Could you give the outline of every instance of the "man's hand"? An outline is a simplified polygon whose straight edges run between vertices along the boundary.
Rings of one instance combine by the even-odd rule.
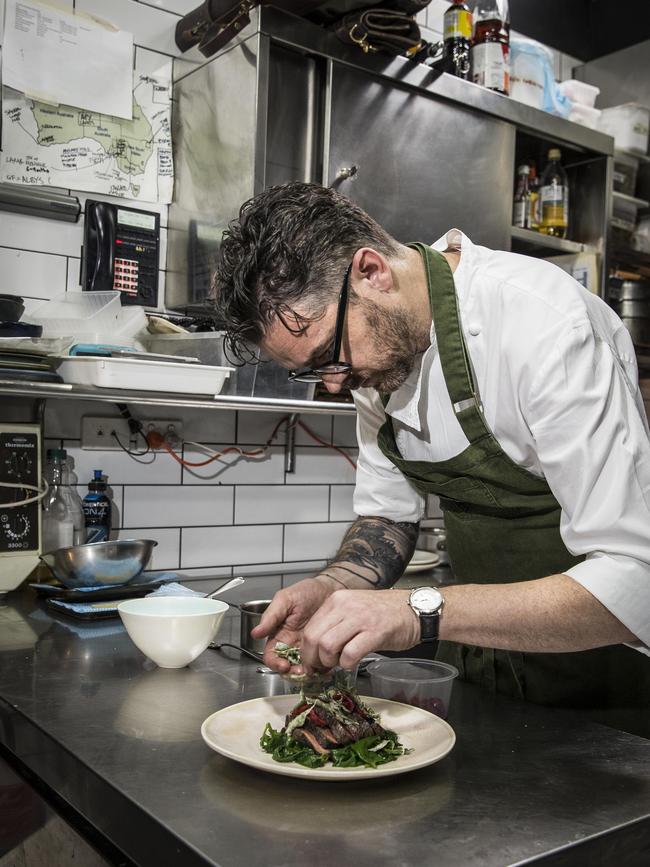
[[[405,650],[419,643],[421,629],[418,617],[408,603],[411,590],[338,590],[329,596],[309,621],[302,633],[301,650],[303,665],[310,670],[330,669],[338,665],[347,669],[353,668],[365,654],[378,649],[393,650]]]
[[[293,673],[298,674],[304,672],[302,667],[291,666],[288,661],[278,656],[274,651],[275,643],[280,641],[292,646],[302,647],[302,635],[304,627],[317,610],[327,598],[339,585],[332,579],[325,576],[317,576],[299,582],[276,593],[271,603],[264,613],[259,624],[251,632],[252,637],[256,639],[268,638],[264,653],[264,663],[278,672],[285,673],[292,669]]]

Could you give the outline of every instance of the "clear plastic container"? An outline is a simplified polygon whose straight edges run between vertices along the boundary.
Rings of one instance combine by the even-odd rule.
[[[372,693],[376,697],[405,703],[425,709],[445,719],[448,712],[454,679],[460,674],[455,667],[446,663],[415,658],[382,658],[370,663],[367,670],[371,680]]]
[[[571,121],[593,129],[597,128],[601,114],[601,110],[578,103],[574,103],[568,118]]]
[[[54,337],[64,335],[74,337],[76,342],[98,342],[97,336],[114,334],[121,317],[120,292],[92,292],[68,291],[37,307],[30,315],[30,321],[43,326],[43,337]]]
[[[591,108],[595,106],[596,99],[600,92],[600,88],[575,79],[562,81],[559,85],[559,91],[575,104]]]
[[[647,153],[650,124],[650,108],[637,103],[626,103],[621,105],[603,109],[599,122],[598,127],[602,132],[614,137],[616,148],[643,154]]]

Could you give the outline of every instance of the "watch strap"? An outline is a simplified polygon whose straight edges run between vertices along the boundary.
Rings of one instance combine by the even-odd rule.
[[[440,613],[439,611],[432,614],[425,614],[419,611],[419,617],[421,629],[421,633],[420,638],[421,642],[429,642],[437,640],[439,632]]]

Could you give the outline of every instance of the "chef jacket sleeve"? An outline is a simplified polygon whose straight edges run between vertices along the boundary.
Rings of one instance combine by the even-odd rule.
[[[357,415],[357,436],[359,451],[357,466],[356,484],[353,501],[354,511],[357,515],[381,517],[398,522],[419,522],[425,510],[425,498],[415,490],[401,472],[382,453],[377,442],[378,431],[387,419],[379,396],[373,389],[360,389],[354,393]]]
[[[602,336],[586,318],[563,329],[531,385],[526,419],[537,444],[538,456],[546,479],[562,509],[560,531],[566,547],[575,555],[585,555],[586,559],[565,573],[581,584],[640,639],[630,646],[650,655],[650,448],[647,423],[639,393],[634,349],[623,325],[615,334]]]

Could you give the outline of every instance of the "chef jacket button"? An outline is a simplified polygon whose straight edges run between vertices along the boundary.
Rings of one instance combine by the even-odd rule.
[[[471,323],[469,327],[469,331],[470,335],[474,336],[478,336],[480,334],[481,330],[481,326],[475,323]]]

